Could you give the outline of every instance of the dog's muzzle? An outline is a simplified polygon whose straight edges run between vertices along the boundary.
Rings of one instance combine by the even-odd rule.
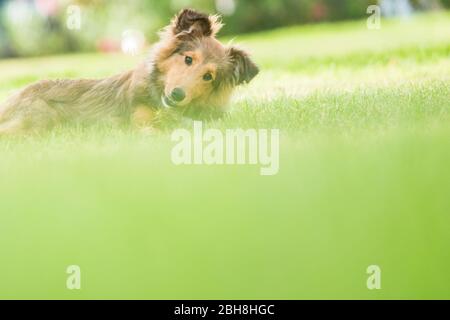
[[[186,96],[186,95],[185,91],[181,88],[176,88],[174,89],[173,89],[170,95],[171,96],[164,95],[162,98],[163,105],[166,107],[175,107],[180,103],[185,100]]]

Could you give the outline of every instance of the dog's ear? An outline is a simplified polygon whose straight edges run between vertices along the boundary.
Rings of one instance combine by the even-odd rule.
[[[184,34],[196,37],[209,36],[215,36],[219,32],[223,25],[220,21],[220,16],[210,16],[206,14],[200,13],[194,10],[190,9],[184,9],[173,19],[172,24],[172,30],[174,35]]]
[[[238,48],[230,47],[228,50],[228,55],[229,55],[233,70],[232,71],[236,86],[237,85],[248,83],[255,77],[258,75],[259,71],[258,67],[251,59],[248,53]]]

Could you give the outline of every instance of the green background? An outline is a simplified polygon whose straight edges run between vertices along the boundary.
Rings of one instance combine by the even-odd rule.
[[[381,31],[367,30],[365,21],[298,27],[239,37],[235,41],[252,50],[263,71],[254,82],[238,91],[227,118],[205,125],[214,128],[277,128],[281,130],[280,173],[275,177],[262,177],[255,166],[174,166],[170,160],[170,131],[154,136],[103,127],[85,129],[65,128],[40,137],[0,139],[0,298],[79,299],[83,298],[174,299],[450,299],[450,129],[449,125],[450,15],[441,13],[414,17],[410,20],[383,20]],[[140,59],[114,55],[85,54],[20,60],[0,60],[0,99],[6,98],[12,91],[41,78],[106,76],[134,66]],[[366,286],[367,266],[380,265],[382,272],[382,290],[369,291]],[[82,288],[79,292],[66,289],[66,268],[70,265],[80,265]]]

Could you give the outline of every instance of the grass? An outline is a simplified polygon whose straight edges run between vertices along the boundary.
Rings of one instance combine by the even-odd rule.
[[[450,231],[450,99],[450,14],[416,16],[410,21],[384,21],[380,31],[367,31],[364,21],[289,28],[237,38],[251,48],[263,71],[256,81],[237,92],[229,117],[206,125],[217,128],[279,128],[282,134],[280,173],[272,177],[259,177],[259,168],[252,166],[219,166],[175,167],[170,160],[170,134],[148,137],[135,133],[104,128],[61,130],[42,137],[0,140],[0,298],[28,298],[247,299],[450,299],[450,293]],[[87,54],[42,58],[0,61],[0,100],[25,84],[41,78],[106,76],[133,66],[139,58]],[[66,268],[74,263],[82,269],[82,291],[66,290]],[[382,268],[382,290],[368,291],[366,268],[374,263]]]

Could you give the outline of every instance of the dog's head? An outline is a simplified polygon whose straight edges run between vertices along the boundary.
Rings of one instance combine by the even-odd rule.
[[[177,15],[163,32],[161,41],[156,50],[153,62],[158,73],[157,80],[159,84],[162,104],[167,107],[178,109],[182,111],[190,109],[216,109],[227,103],[233,88],[239,85],[250,82],[259,72],[258,68],[246,52],[238,48],[225,46],[216,39],[216,35],[222,26],[218,16],[209,16],[187,8]]]

